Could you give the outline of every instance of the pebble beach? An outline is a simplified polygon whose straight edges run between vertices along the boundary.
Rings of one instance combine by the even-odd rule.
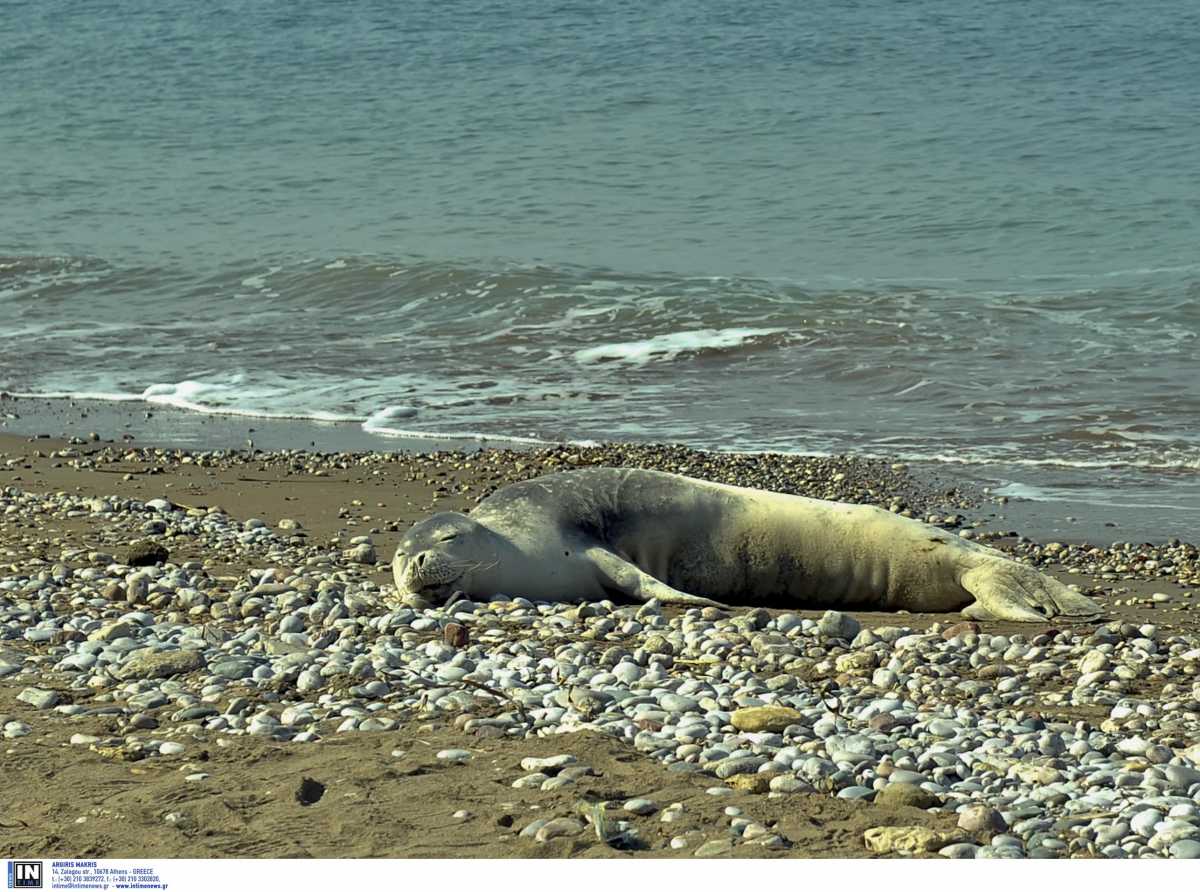
[[[590,858],[653,887],[655,868],[758,886],[741,859],[763,859],[823,886],[804,859],[879,859],[889,888],[910,868],[926,887],[928,862],[1006,859],[1048,877],[1047,860],[1077,860],[1114,885],[1107,862],[1200,859],[1200,275],[1196,114],[1197,3],[754,3],[298,3],[6,4],[0,46],[0,570],[0,845],[10,886],[40,884],[44,857],[48,881],[90,885],[75,859],[330,859],[289,873],[265,861],[221,865],[281,886],[411,880],[380,859],[473,860],[428,866],[441,884],[477,867],[492,892],[507,858],[522,886],[557,879],[517,859]],[[517,590],[474,602],[448,580],[493,571],[472,549],[413,549],[407,586],[449,600],[430,609],[398,599],[390,562],[409,527],[440,511],[469,511],[504,486],[575,468],[645,468],[763,490],[870,505],[932,526],[923,572],[953,535],[995,548],[1073,587],[1101,608],[1096,620],[1019,623],[812,604],[687,608],[656,603],[542,603]],[[903,566],[869,559],[834,529],[850,577],[897,589]],[[548,570],[494,575],[527,589],[598,557],[566,538]],[[746,580],[779,534],[748,522],[728,535]],[[640,523],[627,554],[707,571]],[[93,885],[167,885],[99,867]],[[780,558],[796,574],[814,570],[803,553]]]
[[[415,453],[166,449],[80,436],[68,440],[4,435],[0,437],[0,724],[6,772],[20,800],[4,824],[13,850],[109,857],[243,855],[525,857],[538,854],[613,857],[1200,858],[1200,630],[1192,603],[1200,582],[1198,549],[1175,538],[1157,544],[1038,542],[982,520],[998,508],[986,493],[915,479],[903,464],[847,458],[715,454],[662,445]],[[1105,606],[1103,623],[1055,626],[965,622],[957,615],[661,608],[658,604],[539,605],[514,595],[420,611],[389,606],[391,552],[406,526],[435,510],[465,510],[499,485],[555,470],[592,465],[641,466],[824,498],[870,502],[991,543],[1072,583]]]

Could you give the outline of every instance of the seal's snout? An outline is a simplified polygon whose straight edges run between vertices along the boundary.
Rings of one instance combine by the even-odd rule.
[[[404,605],[420,609],[426,609],[443,602],[452,589],[452,584],[461,577],[462,571],[451,559],[434,548],[428,548],[411,556],[403,550],[398,550],[393,562],[393,574],[399,597]]]

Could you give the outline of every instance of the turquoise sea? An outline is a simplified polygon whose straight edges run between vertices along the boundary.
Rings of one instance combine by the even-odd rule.
[[[409,432],[551,440],[654,439],[714,448],[883,454],[962,467],[1012,495],[1148,506],[1200,527],[1200,10],[1194,2],[831,0],[827,2],[427,2],[6,2],[0,14],[0,391],[169,404],[195,411],[345,420],[389,439]]]

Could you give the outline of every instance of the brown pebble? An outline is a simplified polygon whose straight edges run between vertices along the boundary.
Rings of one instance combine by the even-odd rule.
[[[876,805],[896,807],[903,806],[925,809],[936,807],[942,803],[938,797],[916,785],[901,783],[891,783],[877,793],[874,801]]]
[[[981,631],[979,624],[974,622],[964,621],[952,625],[948,627],[942,632],[941,637],[945,640],[949,641],[958,636],[970,633],[977,634]]]
[[[150,540],[139,540],[132,543],[125,552],[124,561],[128,566],[148,566],[167,562],[169,555],[168,549],[160,543]]]
[[[1008,828],[1008,824],[999,811],[980,803],[968,805],[959,815],[957,826],[969,833],[1002,832]]]
[[[896,725],[896,721],[892,715],[888,714],[881,714],[873,717],[868,721],[868,725],[873,731],[886,732],[890,730]]]
[[[1011,677],[1016,674],[1012,668],[1004,664],[991,664],[980,668],[978,672],[978,678],[985,679]]]
[[[771,775],[761,774],[743,774],[733,776],[725,781],[726,785],[738,790],[745,792],[760,794],[768,792]]]

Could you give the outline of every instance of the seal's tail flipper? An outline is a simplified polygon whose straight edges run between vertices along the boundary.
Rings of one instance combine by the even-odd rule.
[[[1006,558],[992,558],[964,574],[959,583],[977,600],[962,612],[973,619],[997,619],[1024,622],[1042,622],[1051,618],[1085,621],[1097,618],[1101,612],[1100,607],[1088,598],[1033,568]]]
[[[591,547],[586,550],[585,555],[596,567],[604,587],[614,590],[633,600],[645,602],[655,599],[664,604],[694,607],[715,607],[728,610],[728,606],[713,600],[679,591],[667,585],[605,548]]]

